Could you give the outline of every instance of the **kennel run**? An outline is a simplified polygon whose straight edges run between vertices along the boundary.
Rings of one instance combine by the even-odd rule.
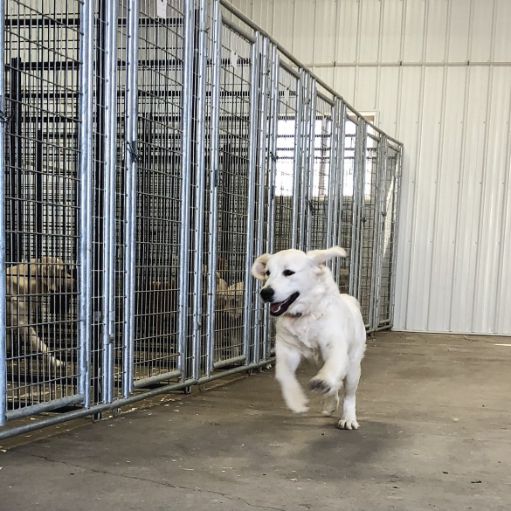
[[[164,391],[183,389],[227,374],[266,366],[272,359],[272,327],[249,270],[256,255],[292,247],[307,250],[341,244],[350,256],[331,267],[342,290],[359,297],[368,332],[392,327],[396,243],[402,144],[380,131],[236,9],[219,0],[55,0],[51,2],[0,0],[1,92],[0,197],[0,264],[4,272],[0,286],[0,438],[127,404]]]

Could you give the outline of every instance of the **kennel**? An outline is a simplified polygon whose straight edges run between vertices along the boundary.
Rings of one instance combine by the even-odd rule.
[[[70,419],[112,409],[161,392],[181,389],[235,372],[252,370],[270,364],[273,353],[272,327],[249,271],[256,254],[292,247],[308,250],[338,244],[347,249],[348,257],[331,265],[341,289],[359,297],[368,331],[392,327],[395,252],[398,219],[402,145],[370,123],[245,16],[222,0],[60,0],[36,3],[20,0],[1,0],[0,42],[1,150],[0,197],[5,206],[0,215],[0,383],[0,438]]]

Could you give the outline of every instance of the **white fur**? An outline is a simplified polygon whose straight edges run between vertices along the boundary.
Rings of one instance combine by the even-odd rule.
[[[325,250],[317,250],[307,253],[292,249],[272,254],[264,254],[256,259],[252,268],[252,275],[265,283],[262,288],[270,288],[274,290],[273,302],[283,302],[296,292],[300,293],[298,298],[290,305],[287,311],[276,319],[276,377],[281,386],[284,399],[288,407],[296,413],[306,413],[308,401],[295,375],[302,358],[321,360],[323,364],[316,375],[310,380],[310,388],[325,394],[324,413],[331,414],[338,408],[340,391],[344,381],[345,393],[339,428],[348,429],[359,429],[356,414],[356,392],[360,376],[360,366],[366,347],[366,332],[358,301],[353,297],[340,293],[326,262],[333,257],[346,257],[345,251],[338,246]],[[295,274],[286,276],[283,270],[292,270]]]

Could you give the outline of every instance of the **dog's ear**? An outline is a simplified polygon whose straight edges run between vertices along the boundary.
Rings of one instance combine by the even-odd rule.
[[[252,267],[252,274],[256,279],[260,280],[264,280],[266,277],[266,269],[267,263],[271,255],[271,254],[266,253],[259,256],[255,261]]]
[[[320,265],[324,264],[329,260],[335,257],[347,257],[346,251],[342,247],[335,246],[328,249],[322,250],[315,250],[307,252],[307,256],[309,256],[316,264]]]

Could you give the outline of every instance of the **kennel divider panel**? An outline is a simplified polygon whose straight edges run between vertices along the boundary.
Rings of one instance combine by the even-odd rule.
[[[246,277],[252,261],[254,234],[256,160],[257,146],[254,141],[257,134],[257,83],[259,60],[257,49],[257,37],[244,32],[222,16],[220,40],[219,71],[219,93],[218,154],[219,164],[217,172],[216,245],[211,248],[216,254],[217,272],[230,288],[223,303],[215,295],[215,331],[212,369],[218,371],[233,365],[248,364],[251,344],[252,302],[252,282]]]
[[[377,212],[379,156],[379,135],[368,127],[364,155],[365,166],[363,189],[361,193],[361,228],[359,241],[360,245],[359,254],[359,299],[365,324],[367,329],[373,329],[374,286],[375,276],[377,272],[377,245],[376,241],[377,231],[375,227]]]
[[[266,201],[267,203],[267,219],[265,237],[265,252],[270,253],[274,253],[275,207],[275,187],[277,164],[277,127],[279,112],[279,100],[278,93],[280,64],[277,48],[273,43],[269,43],[269,63],[270,67],[269,74],[269,122],[267,156],[266,156],[268,172],[267,195]],[[275,341],[272,329],[272,322],[268,307],[263,307],[263,336],[260,360],[266,360],[273,350]]]
[[[298,229],[298,196],[297,189],[299,185],[298,163],[301,153],[299,145],[300,111],[300,88],[299,75],[282,61],[279,66],[278,85],[278,105],[276,133],[276,169],[274,193],[274,216],[273,245],[271,253],[290,248],[296,248]]]
[[[57,5],[34,6],[26,2],[10,0],[2,2],[2,79],[5,96],[2,146],[4,167],[2,171],[4,201],[2,243],[4,269],[27,263],[27,268],[11,269],[10,284],[3,282],[5,292],[2,296],[5,328],[2,334],[5,345],[0,355],[5,377],[4,410],[8,419],[25,416],[38,411],[55,409],[82,401],[79,366],[80,349],[78,331],[79,318],[76,287],[55,292],[42,290],[41,285],[58,286],[57,266],[52,262],[44,263],[44,282],[35,262],[30,260],[44,256],[59,257],[70,267],[65,270],[74,278],[79,244],[80,137],[81,122],[79,108],[81,54],[80,14],[82,3],[77,0],[66,0],[63,14]],[[33,289],[27,293],[20,293],[18,279],[24,279]],[[28,339],[30,335],[48,347],[35,350]],[[64,363],[59,366],[50,360],[52,356]],[[13,298],[23,294],[23,300]]]
[[[7,353],[6,330],[6,279],[0,278],[0,427],[4,426],[6,422],[7,400],[7,370],[6,363]],[[5,121],[7,117],[5,101],[5,79],[4,75],[5,63],[5,0],[0,0],[0,40],[1,44],[0,53],[0,161],[3,165],[5,161],[5,142],[6,125]],[[4,269],[6,261],[5,220],[5,211],[4,207],[0,207],[0,268]],[[0,171],[0,204],[5,204],[5,175],[4,171]]]
[[[396,193],[399,150],[392,146],[386,141],[386,150],[383,156],[385,159],[385,171],[383,174],[381,182],[380,219],[380,241],[379,245],[380,255],[380,279],[376,291],[376,297],[378,300],[378,308],[376,312],[375,323],[375,327],[379,329],[388,328],[391,326],[392,316],[392,281],[395,245],[394,246],[396,224],[395,220],[396,208]]]
[[[162,381],[183,377],[186,364],[186,332],[189,316],[188,275],[189,217],[188,209],[190,192],[192,83],[193,33],[194,6],[181,0],[166,7],[166,17],[158,16],[155,5],[139,4],[137,87],[137,132],[136,235],[135,320],[133,346],[133,376],[135,388],[158,384]]]
[[[207,67],[207,79],[210,90],[210,100],[207,106],[209,117],[208,127],[210,131],[208,137],[209,146],[207,156],[209,163],[209,168],[207,173],[208,189],[208,205],[207,209],[208,219],[207,252],[208,268],[208,283],[206,343],[207,348],[205,376],[209,377],[213,371],[216,338],[217,281],[216,277],[218,269],[217,253],[218,231],[218,196],[219,162],[219,141],[220,91],[221,51],[222,23],[219,0],[214,0],[212,9],[210,50],[211,54],[211,65]]]
[[[332,155],[332,131],[333,103],[323,95],[318,93],[313,104],[313,115],[312,120],[314,127],[313,146],[311,156],[311,167],[307,203],[307,250],[322,249],[327,248],[328,242],[327,236],[328,232],[327,223],[329,218],[330,202],[334,199],[330,194],[331,181],[330,170]]]

